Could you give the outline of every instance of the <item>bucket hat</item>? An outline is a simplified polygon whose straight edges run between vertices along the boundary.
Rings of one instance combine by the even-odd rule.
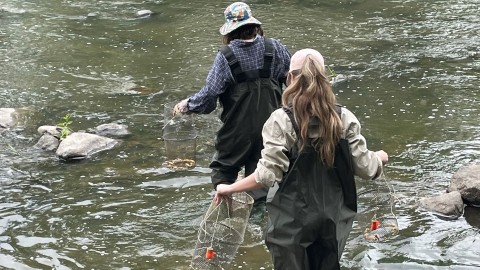
[[[246,3],[240,2],[235,2],[227,7],[224,12],[225,17],[225,21],[224,25],[220,29],[221,35],[226,35],[238,28],[244,25],[251,24],[256,24],[260,25],[262,23],[252,16],[252,12],[250,8]]]

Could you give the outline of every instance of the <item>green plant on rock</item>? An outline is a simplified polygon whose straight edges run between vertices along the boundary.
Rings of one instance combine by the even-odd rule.
[[[73,122],[71,119],[72,114],[67,114],[62,118],[63,120],[63,122],[56,124],[61,127],[62,127],[60,135],[60,140],[62,140],[66,138],[71,132],[71,130],[69,127]]]
[[[329,66],[327,66],[327,68],[330,73],[332,78],[336,77],[337,75],[335,71]]]

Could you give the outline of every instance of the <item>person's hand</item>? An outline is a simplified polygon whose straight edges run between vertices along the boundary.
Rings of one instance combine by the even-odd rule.
[[[383,165],[385,165],[388,161],[388,155],[385,151],[381,150],[374,152],[378,155],[376,156],[379,156],[381,160]]]
[[[216,192],[214,200],[217,205],[221,202],[222,198],[222,196],[227,196],[232,194],[233,193],[231,190],[231,186],[226,184],[220,184],[216,186]]]
[[[173,114],[175,115],[181,113],[186,113],[188,110],[187,106],[188,102],[188,98],[181,101],[174,106]]]

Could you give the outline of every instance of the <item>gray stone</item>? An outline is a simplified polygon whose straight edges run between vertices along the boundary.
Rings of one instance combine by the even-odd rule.
[[[53,136],[57,138],[60,138],[62,127],[56,126],[50,126],[44,125],[46,126],[40,126],[37,130],[40,135],[48,134]]]
[[[58,138],[50,134],[46,133],[45,133],[34,146],[35,147],[48,151],[53,151],[57,149],[60,143]]]
[[[140,10],[136,12],[136,17],[141,18],[149,17],[155,14],[153,11],[149,10]]]
[[[0,129],[5,129],[13,126],[15,122],[15,109],[11,108],[0,108]]]
[[[459,191],[463,199],[467,204],[476,206],[480,206],[480,164],[473,164],[460,168],[453,176],[450,185],[448,188],[448,192],[455,191]]]
[[[347,82],[348,82],[349,78],[345,75],[341,74],[340,74],[336,75],[336,76],[332,78],[330,82],[332,86],[335,86],[342,83]]]
[[[127,125],[120,124],[114,123],[109,123],[107,124],[103,124],[96,127],[95,129],[89,130],[89,132],[91,132],[101,136],[114,136],[118,137],[123,136],[130,134],[127,128],[128,128]]]
[[[460,192],[456,191],[451,192],[443,194],[433,197],[424,198],[420,199],[419,204],[420,207],[426,210],[434,212],[447,217],[456,218],[460,217],[463,213],[464,205]]]
[[[73,159],[84,159],[96,153],[113,148],[117,144],[116,140],[94,134],[76,132],[69,135],[61,141],[59,146],[56,152],[56,155],[61,158],[66,160]]]

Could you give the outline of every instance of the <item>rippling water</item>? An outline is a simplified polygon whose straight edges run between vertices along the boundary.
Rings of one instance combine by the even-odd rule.
[[[0,0],[0,108],[17,108],[21,113],[18,126],[0,135],[0,268],[13,269],[187,269],[196,240],[198,225],[212,198],[208,165],[213,152],[213,138],[219,124],[215,114],[194,117],[199,133],[197,144],[197,167],[191,171],[173,172],[162,166],[166,153],[161,138],[164,104],[193,94],[201,87],[221,41],[218,30],[223,21],[222,13],[228,2],[204,1],[70,1],[66,0],[40,1]],[[446,220],[420,210],[415,205],[419,198],[444,193],[455,170],[480,158],[480,139],[478,93],[480,62],[480,1],[395,1],[357,0],[336,2],[322,1],[278,1],[274,3],[258,0],[250,3],[256,16],[263,22],[266,35],[280,39],[292,51],[309,46],[320,50],[336,73],[347,76],[348,80],[335,86],[339,101],[359,117],[371,149],[383,148],[392,156],[383,182],[358,181],[360,211],[342,260],[343,269],[475,269],[480,267],[480,210],[467,206],[464,216],[457,220]],[[72,128],[82,130],[113,121],[127,124],[132,134],[122,139],[116,148],[79,163],[62,163],[51,154],[32,149],[39,137],[35,130],[41,125],[58,123],[67,112],[74,114]],[[270,256],[262,243],[263,209],[255,209],[245,240],[234,263],[233,269],[271,269]],[[376,201],[389,192],[386,183],[390,183],[395,192],[394,209],[401,230],[397,236],[378,243],[366,242],[362,236],[366,224],[373,214],[389,213],[390,208]],[[156,15],[146,18],[136,18],[136,12],[146,9],[154,11]]]

